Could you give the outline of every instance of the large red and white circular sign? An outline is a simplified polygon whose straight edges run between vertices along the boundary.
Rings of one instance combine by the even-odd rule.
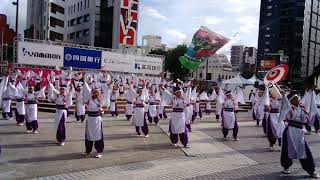
[[[277,66],[269,71],[266,75],[264,79],[265,84],[274,83],[276,83],[285,79],[288,74],[289,70],[289,68],[287,64],[283,64],[278,66]]]

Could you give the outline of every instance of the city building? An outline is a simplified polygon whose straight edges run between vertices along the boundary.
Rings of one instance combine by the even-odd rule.
[[[65,19],[66,21],[65,6],[65,1],[61,0],[28,0],[27,7],[27,22],[26,26],[27,28],[24,33],[26,38],[45,40],[58,41],[62,41],[66,40],[65,34],[66,30]]]
[[[7,61],[12,58],[13,42],[14,42],[15,32],[10,26],[7,21],[7,16],[3,14],[0,14],[0,41],[1,45],[0,52],[0,63],[2,63],[5,61]]]
[[[143,53],[149,53],[153,50],[162,49],[160,50],[166,51],[166,45],[164,44],[162,44],[162,37],[158,36],[150,35],[146,35],[142,37],[142,45]]]
[[[259,31],[258,54],[257,68],[259,73],[264,74],[269,69],[281,63],[288,63],[290,68],[288,82],[295,83],[301,83],[304,77],[310,76],[313,72],[313,68],[319,64],[320,52],[320,16],[319,0],[292,0],[282,1],[262,0],[261,3],[260,18]],[[288,56],[283,59],[282,56]]]
[[[222,54],[215,54],[209,58],[207,62],[203,63],[193,74],[193,77],[197,80],[202,80],[217,81],[221,81],[230,79],[236,76],[240,72],[236,72],[232,71],[232,64],[231,64],[226,56]]]
[[[28,0],[27,24],[27,28],[25,31],[25,37],[27,38],[56,41],[61,41],[78,44],[116,49],[120,48],[129,49],[135,49],[137,44],[138,12],[138,0],[120,0],[116,1],[112,0],[67,0]]]
[[[233,71],[238,72],[242,70],[241,67],[242,66],[244,62],[244,61],[243,57],[244,59],[245,46],[241,45],[236,45],[238,46],[232,46],[231,49],[231,62],[233,70]]]
[[[252,68],[256,64],[257,56],[257,49],[254,47],[247,47],[243,45],[237,45],[231,47],[231,61],[232,67],[234,72],[242,72],[248,69],[248,68]]]

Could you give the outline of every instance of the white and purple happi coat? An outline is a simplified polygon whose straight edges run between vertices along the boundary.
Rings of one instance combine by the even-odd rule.
[[[132,103],[133,97],[131,97],[130,93],[128,90],[125,94],[125,98],[127,102],[126,103],[125,115],[130,116],[132,116],[133,112],[133,101]]]
[[[133,121],[136,127],[143,127],[145,122],[145,104],[143,99],[142,96],[137,96],[135,101],[135,105],[133,117]]]
[[[186,132],[186,121],[185,106],[185,102],[183,98],[172,97],[172,106],[173,110],[172,115],[170,122],[170,129],[171,133],[176,134],[181,134]]]
[[[99,141],[103,139],[102,119],[102,115],[100,111],[103,105],[103,101],[96,99],[90,98],[90,99],[87,104],[88,116],[86,119],[86,125],[85,134],[86,140],[91,141]]]
[[[223,128],[226,129],[233,129],[235,124],[236,119],[234,111],[236,106],[235,103],[236,102],[232,99],[225,99],[223,106],[223,115],[222,119],[223,123]]]
[[[149,108],[148,110],[149,116],[153,118],[158,116],[156,101],[156,97],[154,96],[149,96]]]
[[[65,119],[64,123],[66,123],[67,115],[67,99],[68,97],[64,95],[58,94],[56,99],[55,102],[55,103],[57,107],[56,106],[55,121],[55,129],[57,132],[61,119],[65,118],[63,119]]]
[[[255,116],[257,120],[263,120],[263,119],[265,115],[265,107],[263,103],[261,103],[261,102],[263,98],[263,96],[259,97],[257,97],[256,101],[255,99],[255,104],[253,108],[254,110]]]
[[[117,106],[116,108],[117,104],[116,106],[117,95],[112,93],[110,97],[110,111],[112,112],[116,112],[117,110]]]
[[[38,120],[37,116],[38,118],[38,110],[37,97],[36,93],[27,93],[26,98],[26,120],[29,124],[30,123],[33,121],[37,121]]]
[[[13,86],[10,84],[12,83],[8,82],[8,85],[4,92],[3,91],[2,98],[2,111],[5,113],[10,113],[11,111],[11,109],[12,99],[15,93],[15,89],[11,87]]]
[[[305,144],[305,139],[303,130],[303,126],[307,121],[307,115],[304,110],[301,106],[296,107],[292,106],[287,116],[288,124],[284,133],[285,136],[286,134],[287,139],[287,143],[288,157],[291,159],[303,159],[307,157],[306,153]],[[300,128],[296,127],[293,126],[300,126]]]
[[[270,98],[270,108],[269,119],[273,136],[273,137],[277,138],[281,138],[285,127],[284,122],[282,121],[279,122],[280,110],[280,101],[276,100],[277,99]]]
[[[83,96],[83,91],[81,90],[80,92],[76,92],[76,108],[77,116],[80,116],[85,115],[85,108]]]
[[[201,111],[200,106],[200,98],[201,97],[197,96],[195,106],[194,112],[199,113]]]
[[[19,83],[16,88],[15,96],[16,102],[16,108],[19,115],[25,115],[25,105],[24,101],[26,96],[26,92],[25,90],[20,83]]]
[[[211,101],[208,97],[208,99],[206,99],[206,103],[205,108],[206,111],[211,111]]]

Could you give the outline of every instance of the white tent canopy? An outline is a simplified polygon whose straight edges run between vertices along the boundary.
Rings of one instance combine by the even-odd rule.
[[[238,75],[231,79],[223,81],[222,84],[239,85],[254,85],[257,80],[259,83],[260,84],[264,84],[264,82],[256,77],[256,75],[254,75],[249,79],[247,79],[243,78],[239,73]]]
[[[222,82],[221,84],[227,85],[226,84],[238,85],[242,85],[243,83],[241,79],[241,77],[239,73],[238,75],[231,79],[223,81]]]

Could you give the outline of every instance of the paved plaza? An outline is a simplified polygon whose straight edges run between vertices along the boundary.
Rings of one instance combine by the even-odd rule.
[[[84,124],[74,122],[73,118],[68,119],[71,123],[67,123],[67,138],[66,145],[62,147],[57,145],[55,141],[55,133],[53,129],[53,114],[41,113],[39,120],[39,134],[35,135],[26,133],[25,127],[17,127],[14,120],[0,120],[0,142],[1,146],[0,167],[0,179],[95,179],[99,180],[110,179],[226,179],[308,179],[307,175],[302,169],[298,161],[294,161],[291,175],[284,175],[280,173],[282,169],[279,162],[280,152],[269,152],[267,139],[263,135],[261,127],[255,127],[255,123],[250,116],[250,112],[240,112],[238,116],[240,129],[239,134],[240,141],[236,142],[231,138],[227,141],[223,141],[220,125],[215,119],[213,115],[198,120],[193,126],[193,132],[189,134],[190,148],[173,148],[167,135],[168,131],[168,120],[162,120],[160,126],[150,126],[150,138],[135,137],[135,130],[124,117],[112,118],[107,114],[103,121],[104,129],[105,147],[104,156],[98,160],[92,157],[85,157],[80,154],[84,151]],[[320,136],[313,134],[306,136],[318,167],[320,159]]]

